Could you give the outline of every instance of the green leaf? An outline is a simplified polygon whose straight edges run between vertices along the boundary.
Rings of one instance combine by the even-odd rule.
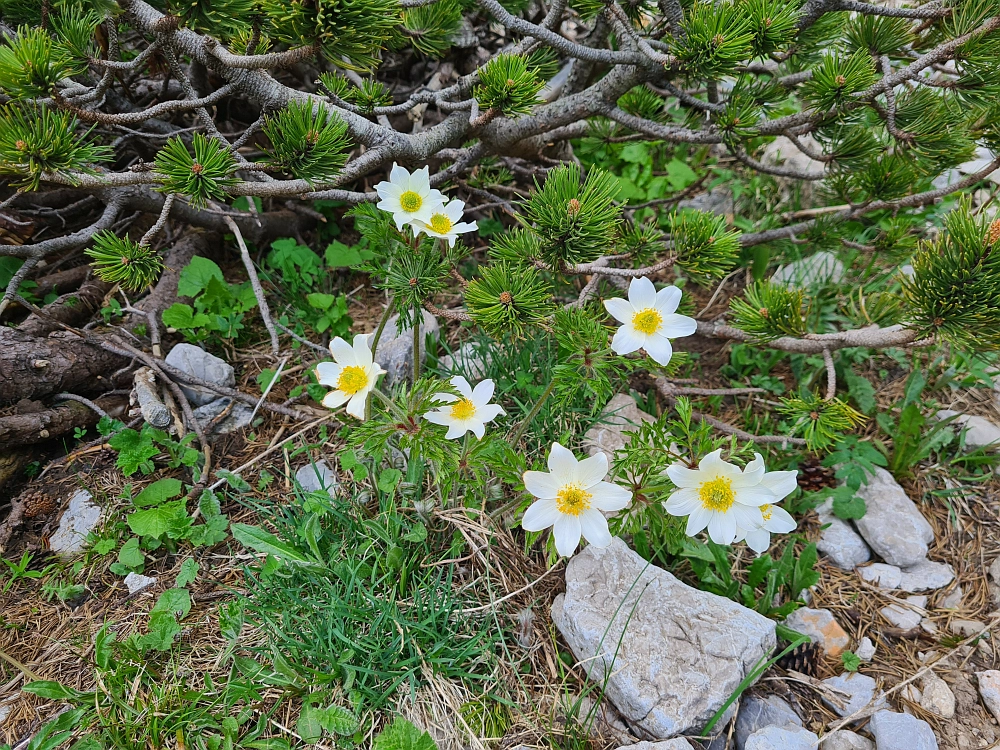
[[[363,260],[361,253],[354,247],[350,247],[338,241],[333,241],[326,249],[324,255],[325,260],[328,266],[332,268],[350,267],[360,264]]]
[[[112,538],[98,540],[93,546],[92,548],[95,553],[99,555],[106,555],[112,551],[117,545],[117,541]]]
[[[336,295],[321,293],[311,293],[306,295],[307,301],[311,307],[321,310],[328,310],[335,302],[337,298]]]
[[[266,391],[270,385],[276,373],[276,370],[268,368],[264,368],[256,378],[258,386],[262,393]]]
[[[845,650],[841,655],[843,667],[847,672],[857,672],[862,662],[860,658],[856,654],[849,650]]]
[[[427,732],[422,732],[411,722],[398,716],[392,724],[381,732],[373,741],[372,750],[437,750],[437,745]]]
[[[56,681],[43,680],[29,683],[22,688],[22,690],[47,699],[70,702],[78,702],[83,696],[92,696],[94,693],[83,693],[72,688],[63,685]]]
[[[186,616],[190,611],[192,604],[189,592],[183,588],[172,588],[163,592],[152,609],[150,613],[162,612],[166,612],[177,615],[182,618]]]
[[[178,296],[194,297],[207,288],[213,278],[224,283],[224,276],[219,266],[211,260],[198,256],[194,256],[186,267],[181,271],[178,281]]]
[[[182,499],[177,501],[166,503],[158,507],[132,513],[127,518],[127,522],[133,533],[143,536],[149,536],[158,538],[165,534],[173,538],[179,538],[190,525],[191,521],[186,511],[186,500]]]
[[[274,535],[258,527],[234,522],[231,527],[231,532],[235,540],[252,550],[268,554],[288,562],[295,562],[306,563],[310,562],[308,558],[293,547],[283,542]]]
[[[132,475],[145,463],[154,456],[158,454],[159,450],[153,443],[152,437],[145,431],[141,433],[126,427],[109,439],[108,444],[120,453],[115,463],[127,477]]]
[[[181,330],[186,330],[208,326],[211,320],[207,315],[200,313],[195,314],[193,309],[189,305],[182,303],[175,303],[170,307],[163,311],[161,315],[162,321],[166,326]]]
[[[320,709],[310,705],[303,705],[300,714],[296,727],[297,734],[301,737],[302,741],[308,744],[313,744],[319,741],[322,735],[323,728],[319,717]]]
[[[855,492],[848,487],[839,487],[834,493],[832,508],[834,515],[839,518],[846,520],[856,520],[862,518],[866,513],[867,509],[864,499],[856,495]]]
[[[344,736],[352,734],[358,730],[359,726],[359,721],[355,715],[349,711],[337,705],[332,705],[320,711],[320,720],[324,729],[333,734]]]
[[[196,580],[199,569],[199,565],[194,558],[188,558],[183,561],[175,582],[175,586],[180,587],[186,586]]]
[[[651,158],[647,144],[639,142],[637,143],[629,143],[624,146],[621,151],[620,156],[622,160],[630,163],[647,164],[651,163]]]
[[[858,375],[848,368],[845,374],[845,381],[848,387],[849,393],[861,412],[870,415],[877,405],[875,388],[867,378]]]
[[[139,547],[139,538],[132,537],[124,543],[118,554],[118,562],[127,567],[137,571],[141,571],[144,565],[144,555]]]
[[[819,581],[820,573],[814,569],[818,559],[816,543],[809,543],[803,549],[799,556],[795,561],[792,577],[789,586],[790,598],[797,599],[802,591],[811,587]]]
[[[138,494],[132,501],[135,507],[144,507],[154,505],[158,505],[181,494],[182,490],[182,484],[180,480],[172,478],[164,478],[156,481],[149,485]]]
[[[675,191],[680,191],[697,181],[697,175],[685,162],[675,158],[666,165],[667,176],[671,187]]]
[[[425,525],[418,523],[413,526],[410,531],[403,535],[403,539],[415,543],[419,543],[424,541],[429,534]]]
[[[400,481],[402,477],[402,473],[399,469],[391,468],[386,468],[381,471],[379,475],[377,485],[379,490],[383,492],[389,493],[393,491]]]

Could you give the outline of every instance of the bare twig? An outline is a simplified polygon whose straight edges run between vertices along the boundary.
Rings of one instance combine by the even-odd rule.
[[[280,345],[276,328],[271,318],[269,308],[261,285],[245,242],[238,226],[231,217],[226,216],[225,221],[234,234],[240,249],[242,261],[246,269],[258,304],[260,315],[270,336],[272,349],[272,353],[277,356],[280,350]]]

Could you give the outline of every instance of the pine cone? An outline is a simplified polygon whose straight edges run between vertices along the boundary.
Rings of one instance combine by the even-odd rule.
[[[818,458],[811,457],[799,465],[799,473],[797,479],[799,485],[803,491],[814,492],[827,488],[835,487],[837,483],[832,468],[823,466]]]
[[[819,645],[815,642],[808,642],[797,647],[777,661],[777,666],[787,670],[796,671],[811,676],[816,676],[819,657]]]
[[[37,488],[26,490],[22,493],[20,500],[24,508],[24,516],[27,518],[33,518],[49,514],[55,511],[58,507],[58,500],[44,490]]]

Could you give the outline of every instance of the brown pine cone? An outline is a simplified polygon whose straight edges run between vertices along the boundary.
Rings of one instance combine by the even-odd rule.
[[[810,457],[799,466],[797,481],[803,491],[814,492],[827,488],[835,487],[837,483],[834,474],[834,469],[823,466],[818,458]]]
[[[777,666],[787,670],[794,671],[811,676],[816,676],[819,658],[819,645],[815,642],[808,642],[797,647],[777,661]]]
[[[42,489],[38,488],[34,489],[27,489],[22,494],[20,500],[24,508],[24,516],[27,518],[34,518],[52,513],[58,508],[58,500]]]

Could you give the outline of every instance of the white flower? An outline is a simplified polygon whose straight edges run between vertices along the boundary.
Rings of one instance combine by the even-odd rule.
[[[696,471],[677,464],[669,467],[665,473],[678,488],[664,504],[666,511],[675,516],[688,516],[687,535],[694,536],[707,527],[709,536],[714,543],[725,545],[733,543],[741,529],[758,529],[764,522],[760,506],[776,502],[775,493],[761,482],[765,474],[763,461],[753,461],[742,471],[736,466],[721,459],[721,448],[702,458]]]
[[[424,414],[424,418],[433,423],[449,427],[445,439],[453,439],[461,437],[471,430],[480,440],[485,435],[485,424],[506,413],[499,405],[489,403],[494,393],[495,385],[493,380],[487,379],[482,381],[473,389],[463,376],[455,376],[449,381],[462,396],[444,392],[435,394],[436,400],[451,403],[450,407],[445,407]]]
[[[431,236],[446,239],[452,248],[458,235],[478,229],[475,221],[469,223],[461,222],[465,204],[460,200],[452,200],[434,212],[426,222],[422,220],[413,220],[413,226],[418,236],[422,231]]]
[[[614,335],[611,348],[616,354],[625,355],[643,348],[654,361],[664,366],[668,364],[672,355],[672,347],[669,339],[688,336],[696,332],[697,324],[694,319],[675,312],[681,299],[681,290],[674,286],[668,286],[657,292],[652,282],[646,277],[632,279],[628,292],[628,300],[617,298],[605,300],[604,304],[609,313],[623,324]]]
[[[346,412],[359,419],[364,419],[367,396],[375,386],[378,377],[386,372],[373,359],[369,341],[374,334],[359,334],[354,337],[353,347],[340,337],[336,337],[329,346],[335,362],[323,362],[318,364],[316,368],[318,383],[336,388],[325,396],[322,402],[327,408],[336,408],[349,401]]]
[[[735,541],[746,541],[747,545],[759,555],[769,549],[771,533],[787,533],[793,531],[797,525],[793,517],[785,510],[775,505],[797,488],[797,471],[775,471],[765,473],[761,479],[760,485],[768,489],[774,494],[775,498],[772,502],[760,506],[762,522],[759,527],[746,530],[739,528]],[[763,457],[759,454],[755,454],[755,459],[746,466],[747,470],[757,470],[757,463],[763,468]]]
[[[406,223],[417,221],[429,222],[433,214],[443,206],[445,198],[441,192],[429,186],[429,170],[426,166],[411,173],[394,163],[390,175],[390,180],[378,183],[374,188],[381,199],[377,207],[393,214],[397,229],[401,230]]]
[[[598,547],[606,547],[612,540],[606,519],[601,511],[616,511],[625,507],[631,499],[632,493],[614,484],[602,481],[607,474],[609,466],[607,457],[603,452],[579,462],[572,452],[558,443],[553,443],[548,459],[549,472],[527,471],[523,476],[526,489],[539,499],[528,508],[522,520],[522,527],[528,531],[540,531],[552,525],[557,552],[561,555],[570,557],[576,549],[582,535],[588,542]]]

